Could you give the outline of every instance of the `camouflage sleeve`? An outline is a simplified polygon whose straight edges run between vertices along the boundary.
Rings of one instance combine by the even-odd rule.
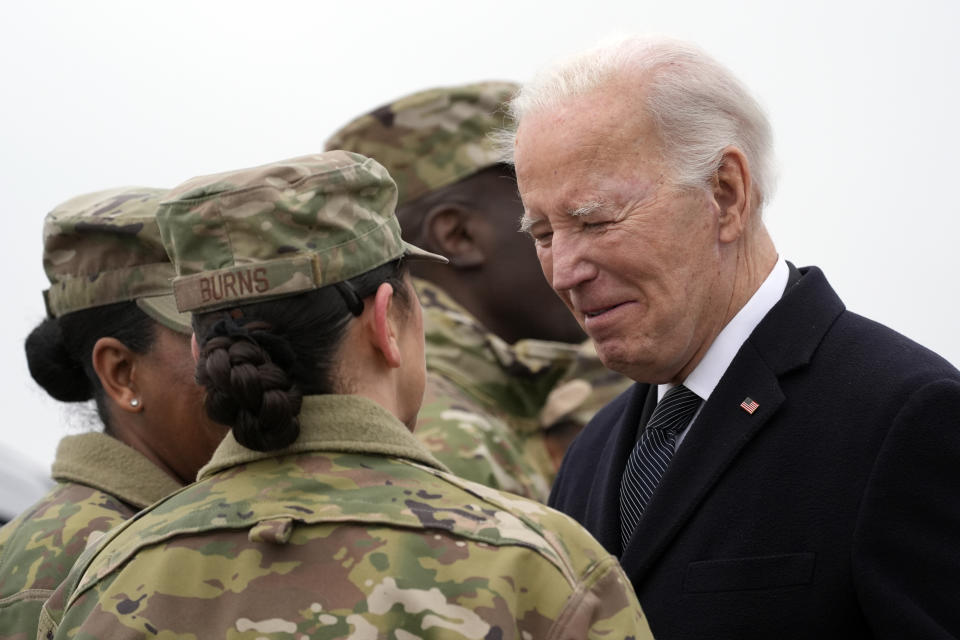
[[[630,583],[615,558],[608,555],[604,560],[592,566],[570,598],[566,607],[548,636],[552,640],[570,640],[626,638],[637,640],[652,640],[653,636]]]
[[[63,617],[69,597],[76,588],[83,574],[84,570],[96,555],[100,546],[110,537],[110,532],[96,532],[90,539],[87,547],[77,559],[63,581],[54,589],[50,592],[40,611],[36,636],[37,640],[53,640],[57,631],[59,622]]]
[[[610,402],[633,384],[633,381],[620,374],[607,369],[601,362],[591,341],[587,341],[581,345],[571,366],[552,389],[539,416],[541,427],[548,430],[558,424],[567,423],[581,428],[586,425],[598,410]]]
[[[419,415],[415,434],[430,452],[456,475],[492,488],[507,491],[545,503],[549,492],[548,479],[527,460],[524,445],[508,426],[497,417],[486,412],[451,384],[433,374],[429,374],[425,398]]]
[[[556,567],[563,575],[569,591],[561,587],[555,575],[540,597],[549,592],[553,598],[566,591],[565,599],[553,617],[549,631],[532,636],[562,640],[630,638],[634,640],[652,640],[652,634],[632,586],[618,562],[591,535],[569,516],[547,507],[490,490],[485,487],[464,483],[462,479],[446,476],[447,481],[461,486],[476,496],[501,509],[503,514],[511,513],[522,514],[515,522],[522,522],[531,531],[536,531],[555,553]],[[545,609],[542,600],[534,608]],[[517,569],[517,575],[526,576],[526,572]],[[501,527],[508,521],[501,519]]]
[[[133,515],[133,510],[114,497],[95,489],[74,483],[60,483],[43,498],[0,531],[0,640],[33,638],[43,601],[67,575],[71,567],[83,550],[106,531]]]

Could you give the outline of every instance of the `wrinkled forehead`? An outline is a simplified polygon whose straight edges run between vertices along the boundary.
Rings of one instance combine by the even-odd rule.
[[[518,176],[522,181],[528,168],[542,160],[552,160],[557,153],[564,159],[595,163],[608,159],[614,162],[629,161],[637,157],[650,158],[662,155],[662,143],[655,123],[639,101],[630,100],[610,88],[599,88],[591,92],[571,97],[529,112],[518,124],[514,138],[513,157]]]
[[[660,142],[645,116],[613,110],[601,114],[591,110],[585,100],[568,103],[556,109],[532,113],[519,126],[516,137],[515,158],[518,186],[527,216],[545,215],[560,210],[572,212],[595,208],[600,204],[614,206],[635,198],[662,182],[668,171],[662,156]]]

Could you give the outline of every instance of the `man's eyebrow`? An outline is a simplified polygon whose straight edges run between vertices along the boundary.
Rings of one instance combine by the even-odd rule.
[[[606,203],[599,200],[588,202],[567,211],[568,215],[575,217],[585,217],[605,207]],[[541,218],[535,218],[530,216],[525,212],[520,218],[518,231],[522,233],[529,233],[534,226],[544,220]]]
[[[574,217],[585,217],[604,207],[605,203],[601,201],[590,201],[579,206],[574,209],[568,211],[568,214]]]
[[[526,212],[519,218],[519,226],[518,231],[521,233],[529,233],[534,225],[542,219],[536,218],[531,218]]]

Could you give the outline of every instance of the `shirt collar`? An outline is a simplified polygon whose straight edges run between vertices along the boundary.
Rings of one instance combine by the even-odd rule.
[[[705,400],[709,397],[743,344],[763,318],[781,298],[787,285],[789,270],[784,259],[779,256],[773,268],[759,288],[740,310],[719,333],[700,362],[682,384]],[[670,387],[674,384],[659,384],[658,389],[658,402]]]

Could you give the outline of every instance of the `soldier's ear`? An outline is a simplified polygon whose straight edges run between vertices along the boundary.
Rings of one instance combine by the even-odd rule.
[[[482,224],[477,214],[465,206],[454,202],[445,202],[433,206],[425,215],[423,225],[425,231],[427,248],[447,257],[453,267],[463,269],[480,267],[486,262],[486,255],[481,242],[481,232],[477,225]]]
[[[368,322],[372,345],[383,355],[381,356],[389,368],[398,369],[402,363],[402,357],[399,340],[398,327],[391,311],[394,304],[394,293],[392,285],[388,283],[382,283],[377,290],[374,297],[373,310],[365,309],[365,317],[372,318],[372,322]]]
[[[103,337],[96,341],[91,356],[93,368],[106,394],[116,405],[120,410],[136,413],[142,410],[142,406],[139,400],[139,390],[137,386],[137,359],[136,354],[120,341],[112,337]]]

